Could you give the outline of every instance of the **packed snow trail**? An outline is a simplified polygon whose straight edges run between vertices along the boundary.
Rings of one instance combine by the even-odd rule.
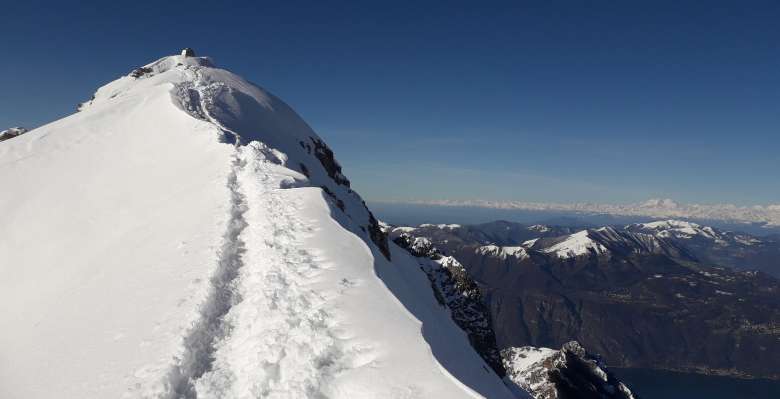
[[[0,397],[5,398],[362,398],[509,398],[509,391],[469,345],[466,337],[434,299],[427,278],[405,252],[393,246],[380,250],[375,235],[376,221],[343,175],[329,148],[291,108],[272,95],[203,58],[174,56],[160,59],[100,88],[80,112],[0,144],[0,183],[9,195],[0,196],[0,312],[7,323],[0,331]]]
[[[198,66],[187,71],[194,78],[175,90],[181,103],[196,117],[205,119],[221,130],[226,141],[234,143],[236,153],[228,183],[233,205],[217,271],[212,280],[213,292],[201,311],[202,317],[185,339],[186,351],[181,361],[171,372],[170,398],[324,397],[320,386],[339,365],[337,361],[342,357],[333,332],[329,330],[332,319],[324,308],[325,297],[306,287],[306,281],[315,277],[319,268],[314,259],[300,244],[297,235],[311,229],[297,218],[295,205],[280,199],[277,193],[291,178],[281,165],[284,155],[256,141],[243,147],[240,135],[224,126],[209,112],[215,105],[214,95],[225,88],[221,83],[204,83]],[[253,249],[246,255],[245,239],[252,239]],[[247,351],[256,355],[252,358],[245,355]]]
[[[247,214],[248,226],[244,233],[254,245],[247,251],[236,287],[241,299],[232,307],[226,318],[232,332],[217,346],[215,367],[196,382],[198,397],[275,398],[310,397],[327,397],[322,389],[334,372],[343,367],[344,357],[333,328],[334,319],[325,308],[327,298],[308,287],[308,282],[316,278],[321,269],[316,260],[300,243],[299,236],[313,230],[297,217],[297,205],[279,197],[279,192],[287,176],[272,169],[282,169],[262,154],[268,150],[260,143],[254,142],[240,149],[243,167],[239,172],[238,177],[245,196],[250,198]]]
[[[217,343],[229,331],[223,320],[231,307],[238,299],[234,285],[243,264],[242,254],[247,250],[241,235],[247,225],[244,215],[247,209],[245,197],[239,190],[238,173],[242,166],[243,161],[236,156],[233,161],[227,184],[230,195],[230,212],[223,244],[218,255],[218,265],[214,275],[210,278],[211,290],[205,303],[201,306],[200,317],[183,339],[185,351],[179,362],[169,373],[169,398],[192,398],[196,397],[193,383],[212,367]]]

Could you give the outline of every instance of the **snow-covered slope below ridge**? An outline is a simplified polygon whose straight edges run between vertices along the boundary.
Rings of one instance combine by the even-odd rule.
[[[209,59],[171,55],[100,88],[80,112],[0,144],[0,289],[0,310],[4,323],[0,333],[0,398],[111,398],[390,397],[399,398],[510,397],[509,391],[469,346],[466,337],[435,302],[427,279],[407,253],[386,242],[372,215],[349,186],[330,150],[286,104],[234,74],[214,67]]]

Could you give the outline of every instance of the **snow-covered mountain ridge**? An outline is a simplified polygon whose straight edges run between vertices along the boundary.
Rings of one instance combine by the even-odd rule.
[[[215,65],[209,58],[182,56],[164,57],[102,87],[77,113],[0,144],[0,181],[7,195],[0,196],[0,311],[6,323],[0,334],[0,398],[168,398],[513,397],[509,390],[470,347],[466,336],[437,304],[427,278],[410,255],[388,242],[377,221],[341,172],[331,150],[289,106],[260,88]]]
[[[602,227],[595,229],[586,229],[567,236],[552,238],[541,238],[528,242],[528,249],[555,256],[562,259],[588,255],[607,256],[617,253],[623,255],[632,253],[641,254],[662,254],[677,257],[684,257],[688,256],[683,249],[665,239],[664,235],[657,235],[621,230],[611,227]]]

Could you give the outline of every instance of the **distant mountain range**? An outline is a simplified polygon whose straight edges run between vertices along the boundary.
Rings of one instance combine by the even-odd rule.
[[[602,214],[616,216],[637,216],[657,218],[675,218],[724,221],[731,223],[748,223],[765,225],[769,227],[780,227],[780,204],[776,204],[749,206],[738,206],[731,204],[682,204],[670,199],[650,199],[650,200],[634,204],[618,204],[570,203],[572,204],[511,201],[465,200],[427,200],[401,201],[408,204],[460,207],[473,207],[512,210],[572,212],[586,214]]]
[[[780,379],[780,308],[780,283],[775,276],[780,275],[780,239],[729,232],[680,220],[665,220],[656,222],[585,229],[567,227],[497,222],[467,226],[447,224],[391,228],[392,240],[418,257],[434,251],[462,266],[460,286],[472,286],[471,292],[477,292],[491,325],[497,349],[532,347],[559,348],[574,339],[590,351],[601,354],[609,366],[664,369],[751,378],[756,377]]]

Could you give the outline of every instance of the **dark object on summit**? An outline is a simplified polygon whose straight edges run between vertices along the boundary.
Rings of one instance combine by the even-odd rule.
[[[186,48],[182,50],[181,55],[185,57],[194,57],[195,55],[195,53],[193,49],[191,48]]]

